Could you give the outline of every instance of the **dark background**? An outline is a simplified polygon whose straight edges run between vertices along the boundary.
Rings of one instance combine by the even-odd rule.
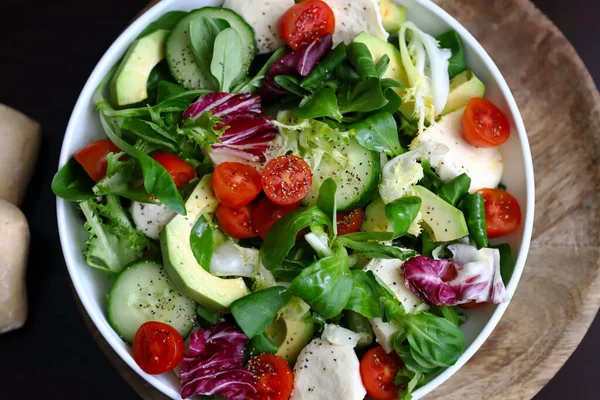
[[[0,336],[0,387],[4,393],[0,397],[30,399],[41,397],[74,399],[137,398],[135,393],[120,376],[97,345],[85,325],[74,298],[60,248],[55,216],[55,200],[50,190],[50,182],[56,170],[61,143],[70,114],[80,91],[95,65],[121,31],[146,4],[145,0],[106,0],[95,2],[68,1],[54,2],[2,0],[1,4],[0,41],[0,101],[29,115],[42,124],[43,141],[38,167],[23,208],[31,224],[32,246],[27,279],[30,305],[28,322],[21,330]],[[574,44],[594,76],[596,82],[600,82],[600,53],[597,49],[597,40],[600,36],[600,2],[589,0],[533,0],[550,17]],[[551,382],[541,391],[536,400],[572,398],[581,400],[598,399],[597,380],[599,375],[598,360],[600,356],[600,318],[597,318],[581,345]]]

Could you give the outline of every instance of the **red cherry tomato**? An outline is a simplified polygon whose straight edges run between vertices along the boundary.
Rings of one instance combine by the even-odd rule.
[[[159,153],[152,154],[152,158],[164,167],[172,177],[177,188],[185,186],[188,182],[196,177],[196,172],[191,166],[177,156],[166,153]]]
[[[257,236],[256,231],[252,225],[251,218],[253,206],[252,205],[248,205],[238,208],[229,207],[221,203],[216,210],[216,217],[220,228],[232,237],[239,239],[245,239]]]
[[[333,12],[329,6],[324,2],[319,0],[305,0],[291,7],[279,20],[279,31],[286,42],[292,49],[297,50],[303,46],[327,34],[333,34],[335,29],[335,17]]]
[[[476,192],[479,193],[484,197],[486,224],[486,230],[489,238],[494,238],[506,235],[517,229],[521,222],[522,217],[520,207],[516,199],[511,195],[505,191],[498,189],[482,189]]]
[[[175,368],[181,360],[184,354],[184,342],[180,334],[172,326],[159,322],[151,321],[143,324],[138,329],[134,338],[132,351],[134,359],[141,369],[150,374],[161,374]]]
[[[484,302],[482,302],[478,303],[474,301],[471,301],[471,302],[458,306],[464,309],[478,309],[490,303]]]
[[[215,169],[212,178],[212,182],[215,195],[220,202],[230,207],[237,208],[248,204],[254,200],[262,190],[262,185],[261,176],[256,169],[249,165],[236,162],[226,162],[218,165]]]
[[[508,140],[510,135],[510,127],[509,122],[505,114],[493,104],[487,100],[482,98],[472,98],[466,108],[462,120],[463,136],[466,141],[473,146],[486,148],[499,146]]]
[[[291,206],[300,203],[310,190],[312,185],[312,172],[308,164],[302,158],[291,155],[283,155],[275,158],[268,162],[264,168],[262,174],[262,183],[265,194],[273,203],[283,206]]]
[[[387,354],[380,345],[367,351],[361,360],[360,367],[361,378],[369,396],[376,400],[394,400],[398,398],[397,394],[400,387],[392,384],[399,370],[402,368],[403,364],[398,355],[394,352]]]
[[[253,400],[288,400],[292,393],[294,380],[293,373],[288,363],[282,358],[273,354],[262,354],[251,359],[248,363],[248,369],[254,373],[254,380],[258,393],[254,395]]]
[[[361,208],[346,212],[338,212],[336,217],[337,221],[337,232],[338,236],[344,235],[352,233],[358,232],[362,226],[363,221],[364,217],[364,210]]]
[[[266,237],[267,233],[276,222],[284,216],[289,213],[300,208],[300,205],[295,205],[287,207],[280,206],[270,201],[267,197],[263,197],[256,206],[252,214],[252,224],[260,237],[264,239]]]
[[[74,154],[74,158],[84,169],[91,179],[97,182],[105,177],[107,169],[107,155],[110,153],[119,153],[122,151],[109,140],[100,140],[87,145]]]

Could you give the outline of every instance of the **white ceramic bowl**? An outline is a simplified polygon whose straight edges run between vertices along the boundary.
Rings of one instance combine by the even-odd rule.
[[[524,217],[521,228],[502,240],[510,242],[517,257],[516,269],[507,288],[509,295],[513,295],[522,273],[531,239],[534,208],[534,181],[531,154],[523,122],[514,99],[503,77],[494,63],[482,47],[465,28],[438,6],[428,0],[395,0],[409,8],[409,18],[426,32],[436,35],[451,29],[456,30],[462,38],[468,64],[486,85],[486,97],[502,109],[508,116],[511,122],[512,134],[508,142],[501,147],[505,161],[505,171],[503,181],[520,203]],[[144,373],[133,360],[130,347],[123,342],[108,324],[106,316],[106,294],[111,282],[104,273],[88,266],[81,254],[86,237],[76,205],[58,198],[57,203],[58,223],[63,252],[73,284],[87,312],[101,334],[125,362],[149,383],[172,399],[180,399],[180,384],[172,374],[154,376]],[[93,71],[78,99],[69,122],[63,144],[60,160],[61,166],[67,162],[74,152],[90,142],[105,137],[91,97],[93,92],[110,69],[120,58],[134,39],[149,23],[168,11],[175,10],[187,11],[205,6],[217,6],[223,3],[218,0],[164,0],[149,10],[124,31],[108,50]],[[509,305],[505,303],[492,307],[470,311],[468,322],[461,327],[465,335],[466,350],[455,365],[445,370],[414,394],[416,399],[422,397],[440,385],[463,366],[481,346],[491,333]]]

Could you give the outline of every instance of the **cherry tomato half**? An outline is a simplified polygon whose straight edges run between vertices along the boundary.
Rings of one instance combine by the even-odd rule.
[[[280,18],[278,27],[281,34],[285,41],[292,49],[297,50],[303,46],[310,43],[326,34],[333,34],[335,29],[335,17],[333,12],[329,6],[324,2],[319,0],[305,0],[293,6]]]
[[[380,345],[367,351],[360,361],[360,368],[361,378],[369,396],[376,400],[388,400],[397,399],[397,394],[400,387],[392,384],[399,370],[402,368],[403,364],[398,355],[394,351],[388,355]]]
[[[482,189],[476,192],[483,196],[484,202],[486,221],[486,230],[489,238],[494,238],[506,235],[517,229],[521,222],[522,217],[520,207],[516,199],[511,195],[505,191],[498,189]]]
[[[262,354],[249,360],[248,365],[248,369],[254,373],[254,380],[258,393],[254,395],[253,400],[288,400],[292,393],[294,380],[293,373],[288,363],[282,358],[273,354]]]
[[[230,207],[240,207],[252,202],[261,191],[262,187],[261,175],[256,169],[249,165],[236,162],[225,162],[218,165],[215,169],[212,178],[212,182],[215,195],[220,202]]]
[[[74,154],[74,158],[84,169],[91,179],[97,182],[105,177],[108,163],[107,160],[107,155],[110,153],[120,153],[121,151],[111,140],[100,140],[87,145]]]
[[[220,203],[216,210],[216,217],[220,228],[232,237],[239,239],[245,239],[257,236],[256,231],[253,226],[251,220],[253,206],[251,204],[236,208],[229,207]]]
[[[188,182],[196,177],[196,172],[191,166],[177,156],[171,154],[158,152],[152,155],[152,158],[164,167],[172,177],[177,188],[185,186]]]
[[[466,108],[462,120],[463,136],[466,141],[473,146],[486,148],[499,146],[508,140],[510,135],[510,126],[506,115],[498,108],[488,100],[481,98],[472,98]]]
[[[484,302],[479,302],[471,301],[471,302],[460,305],[459,306],[460,308],[465,309],[478,309],[490,303]]]
[[[153,321],[142,324],[138,329],[134,338],[132,351],[134,359],[141,369],[150,374],[161,374],[175,368],[181,360],[184,354],[184,342],[181,336],[177,330],[171,326],[164,323]]]
[[[337,223],[337,232],[338,236],[344,235],[352,233],[358,232],[362,226],[363,221],[364,217],[364,210],[361,208],[346,212],[338,212],[336,217]]]
[[[252,214],[252,224],[260,237],[264,239],[266,237],[267,233],[276,222],[284,216],[289,213],[300,208],[300,205],[295,205],[287,207],[280,206],[270,201],[268,197],[263,197],[256,206]]]
[[[276,204],[283,206],[291,206],[300,203],[310,190],[312,185],[312,172],[308,164],[302,158],[291,155],[283,155],[275,158],[268,162],[264,168],[262,174],[262,183],[264,192],[269,199]]]

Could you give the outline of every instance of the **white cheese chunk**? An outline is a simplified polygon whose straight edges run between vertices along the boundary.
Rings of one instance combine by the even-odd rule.
[[[391,346],[391,340],[394,334],[400,330],[400,326],[394,322],[389,323],[383,322],[382,318],[373,318],[368,321],[371,323],[377,341],[388,354],[394,349]]]
[[[168,209],[166,206],[162,205],[147,204],[133,201],[130,207],[130,213],[136,227],[140,230],[149,238],[158,240],[160,231],[173,219],[176,213]]]
[[[341,42],[349,43],[362,32],[366,32],[382,40],[387,40],[389,35],[383,26],[378,0],[323,0],[331,8],[334,13],[336,22],[335,31],[333,36],[334,46]]]
[[[325,324],[324,330],[322,334],[322,338],[327,339],[330,343],[338,345],[347,345],[355,348],[360,338],[360,335],[348,329],[332,324]]]
[[[430,161],[432,166],[444,181],[449,181],[465,172],[471,179],[470,192],[485,188],[496,188],[501,181],[503,173],[503,161],[502,156],[498,148],[478,148],[469,144],[464,140],[462,132],[462,117],[464,113],[464,108],[444,116],[438,123],[427,129],[414,140],[411,147],[415,147],[426,142],[440,143],[446,145],[449,150],[445,155],[431,154]]]
[[[259,54],[268,53],[272,52],[285,44],[279,32],[278,26],[278,22],[282,15],[295,4],[294,0],[225,0],[223,7],[233,10],[243,18],[254,30]]]
[[[366,394],[366,390],[363,385],[360,373],[358,357],[354,351],[354,345],[342,345],[334,344],[326,339],[313,339],[300,353],[294,368],[294,389],[290,400],[363,400]],[[338,333],[346,329],[337,327],[327,327],[330,336],[333,331],[334,341]]]

